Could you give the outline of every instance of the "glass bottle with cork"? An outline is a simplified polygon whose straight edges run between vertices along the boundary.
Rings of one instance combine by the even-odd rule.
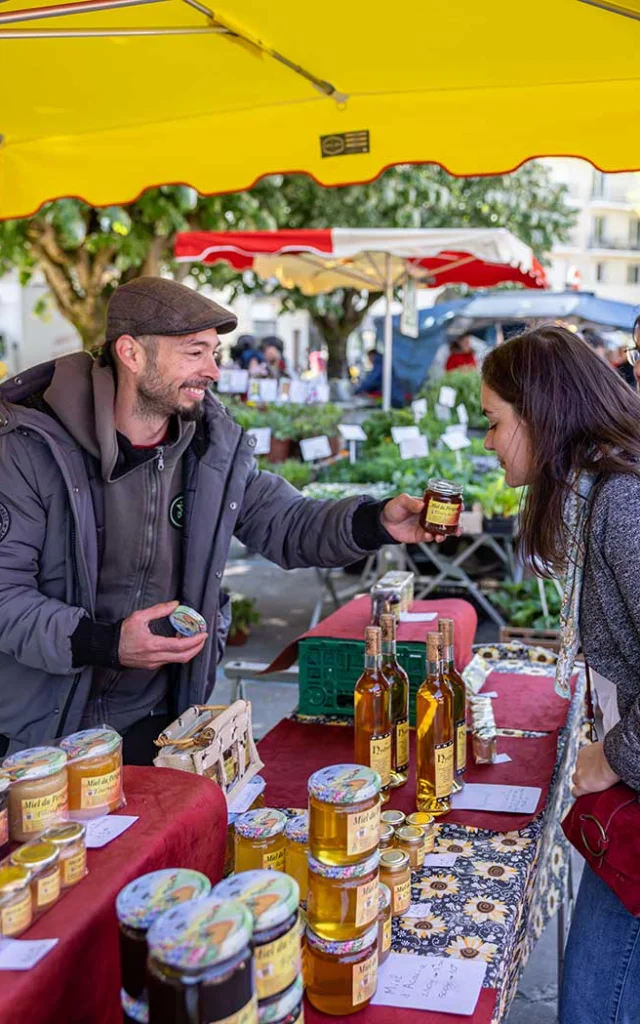
[[[416,795],[417,809],[436,816],[447,813],[451,808],[451,796],[453,788],[454,756],[453,721],[453,692],[442,671],[442,638],[440,632],[427,634],[427,670],[426,677],[417,694],[416,725],[417,776]]]
[[[381,776],[381,792],[383,801],[388,800],[391,777],[392,742],[390,716],[390,686],[381,670],[381,628],[369,625],[365,632],[365,670],[356,684],[354,694],[354,710],[355,762],[372,767]]]
[[[451,688],[453,695],[454,760],[454,771],[453,792],[459,792],[464,784],[464,775],[466,768],[467,742],[467,728],[466,724],[467,706],[466,687],[462,677],[455,667],[454,648],[454,620],[442,617],[439,621],[439,629],[442,636],[443,646],[443,676]]]
[[[406,784],[408,779],[409,761],[409,680],[407,674],[397,661],[396,631],[396,617],[391,614],[382,614],[380,621],[382,636],[382,672],[390,687],[390,711],[392,742],[391,787],[396,788]]]

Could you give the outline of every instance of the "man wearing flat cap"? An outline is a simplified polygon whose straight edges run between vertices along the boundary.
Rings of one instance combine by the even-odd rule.
[[[229,622],[228,598],[220,588],[232,535],[284,568],[312,566],[338,567],[359,559],[385,542],[429,540],[417,523],[422,501],[403,495],[385,504],[362,498],[337,502],[309,501],[283,479],[259,470],[252,453],[256,442],[233,421],[209,389],[217,380],[219,335],[235,330],[236,316],[191,289],[163,278],[142,277],[118,288],[108,304],[105,347],[99,360],[81,352],[29,370],[0,386],[0,756],[27,747],[47,745],[76,730],[109,723],[124,735],[125,761],[150,764],[154,737],[187,706],[209,701]],[[198,611],[208,631],[183,638],[165,627],[178,602]]]

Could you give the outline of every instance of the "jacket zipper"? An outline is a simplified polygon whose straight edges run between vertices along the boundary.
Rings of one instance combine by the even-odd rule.
[[[79,600],[80,592],[80,582],[76,550],[76,535],[75,522],[72,513],[71,518],[71,559],[74,591],[73,596],[74,603]],[[68,715],[78,687],[81,678],[82,672],[76,672],[60,718],[59,725],[55,735],[56,739],[63,735]]]

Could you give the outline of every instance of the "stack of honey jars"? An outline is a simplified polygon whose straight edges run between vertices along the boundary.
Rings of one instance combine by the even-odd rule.
[[[376,990],[379,955],[379,933],[391,940],[384,922],[388,916],[388,900],[380,898],[379,847],[381,778],[375,770],[362,764],[345,764],[327,767],[313,774],[309,780],[309,843],[305,982],[308,999],[317,1009],[335,1016],[346,1016],[367,1006]],[[382,916],[383,928],[378,928]]]

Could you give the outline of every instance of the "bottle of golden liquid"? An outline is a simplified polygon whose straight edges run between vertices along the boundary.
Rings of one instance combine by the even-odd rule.
[[[467,731],[466,727],[467,707],[466,687],[463,679],[456,669],[454,657],[454,620],[442,617],[439,621],[439,627],[443,642],[443,675],[453,691],[454,756],[454,777],[453,792],[459,792],[464,784],[464,775],[466,768],[467,740]]]
[[[426,677],[417,694],[416,725],[417,776],[416,797],[417,809],[437,816],[448,812],[451,807],[450,801],[453,788],[454,756],[453,721],[453,693],[442,673],[442,638],[440,632],[427,634],[427,672]]]
[[[391,788],[395,788],[404,785],[408,781],[409,759],[409,680],[407,674],[397,661],[396,640],[396,617],[391,614],[383,614],[380,619],[382,634],[382,671],[390,686],[390,711],[392,742]]]
[[[369,766],[380,774],[382,782],[381,792],[383,800],[388,800],[391,774],[392,739],[390,719],[390,687],[381,669],[381,631],[379,627],[369,626],[365,632],[365,662],[364,671],[356,684],[354,695],[355,762]]]

